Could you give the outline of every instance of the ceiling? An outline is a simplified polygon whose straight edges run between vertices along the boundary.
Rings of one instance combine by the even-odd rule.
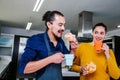
[[[33,23],[31,30],[37,30],[44,31],[46,28],[43,21],[42,20],[42,16],[46,11],[51,10],[57,10],[63,13],[66,19],[66,29],[71,29],[69,30],[77,31],[81,29],[82,28],[78,25],[79,23],[79,19],[78,15],[83,11],[88,11],[93,12],[93,25],[99,22],[103,22],[108,26],[108,30],[112,30],[117,28],[115,27],[120,24],[120,10],[119,6],[120,4],[120,0],[45,0],[39,11],[40,12],[34,12],[32,11],[36,2],[36,0],[0,0],[0,25],[3,26],[12,27],[21,28],[25,29],[26,26],[28,21],[32,21]]]

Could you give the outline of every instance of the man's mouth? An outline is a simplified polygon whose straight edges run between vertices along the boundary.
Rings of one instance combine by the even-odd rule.
[[[58,30],[58,33],[62,34],[64,30]]]

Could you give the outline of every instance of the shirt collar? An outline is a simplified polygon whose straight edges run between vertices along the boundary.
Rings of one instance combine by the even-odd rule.
[[[48,41],[50,42],[50,39],[46,30],[45,34],[46,36]]]
[[[46,29],[45,34],[49,42],[51,42],[49,36],[47,32],[47,31]],[[59,42],[63,39],[61,37],[61,40],[60,38],[58,42]]]

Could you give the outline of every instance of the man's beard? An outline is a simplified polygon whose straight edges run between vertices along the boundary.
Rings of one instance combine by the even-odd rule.
[[[58,41],[62,38],[60,37],[59,37],[53,33],[54,36],[57,41]]]

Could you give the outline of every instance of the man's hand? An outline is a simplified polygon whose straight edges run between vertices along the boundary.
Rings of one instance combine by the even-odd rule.
[[[75,54],[76,50],[78,46],[79,45],[77,40],[70,42],[70,52],[73,54]]]
[[[78,41],[76,40],[71,42],[70,43],[71,49],[76,49],[78,46]]]
[[[50,59],[48,60],[51,60],[51,63],[55,63],[58,64],[63,62],[64,60],[64,55],[60,52],[57,53],[49,57]]]

